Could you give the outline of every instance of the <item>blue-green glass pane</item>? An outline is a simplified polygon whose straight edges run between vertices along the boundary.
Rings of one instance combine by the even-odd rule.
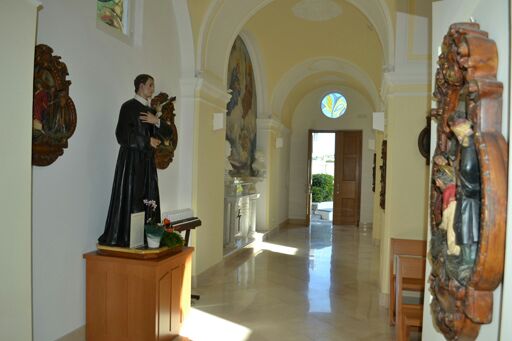
[[[345,98],[342,94],[338,93],[330,93],[323,98],[321,105],[321,107],[323,114],[330,118],[337,118],[344,114],[346,110],[347,106],[347,102]]]

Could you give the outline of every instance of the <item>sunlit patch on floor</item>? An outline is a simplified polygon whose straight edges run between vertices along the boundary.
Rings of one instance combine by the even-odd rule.
[[[188,338],[194,341],[209,341],[217,339],[221,339],[227,341],[243,341],[248,340],[252,332],[251,330],[243,326],[221,318],[204,312],[195,308],[191,308],[182,328],[180,335]]]
[[[289,255],[296,255],[298,251],[298,249],[293,247],[290,247],[282,245],[265,242],[261,241],[262,242],[258,242],[253,245],[254,251],[255,253],[259,253],[259,251],[263,250]]]

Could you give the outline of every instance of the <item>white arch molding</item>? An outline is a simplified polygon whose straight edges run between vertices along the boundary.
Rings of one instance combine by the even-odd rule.
[[[370,99],[375,110],[380,110],[382,103],[379,94],[375,85],[369,76],[357,66],[346,60],[338,58],[316,58],[307,60],[302,63],[295,66],[288,71],[278,82],[275,88],[272,98],[272,112],[277,114],[282,115],[283,107],[289,95],[298,84],[303,80],[308,77],[318,73],[331,72],[338,74],[347,75],[356,80],[358,85],[365,89]],[[346,85],[350,87],[347,83]]]
[[[393,23],[390,12],[385,0],[345,0],[361,11],[368,19],[375,29],[381,43],[383,50],[385,65],[382,67],[387,71],[392,71],[394,68],[395,37],[393,27]]]
[[[189,150],[194,150],[194,125],[195,103],[195,91],[197,83],[197,79],[195,76],[195,61],[193,41],[193,36],[188,5],[186,1],[178,0],[171,0],[178,38],[180,74],[180,87],[178,91],[176,103],[176,109],[179,122],[178,130],[179,134],[179,144],[183,146],[187,146],[187,151],[183,148],[178,148],[176,152],[176,157],[181,161],[176,166],[178,167],[180,179],[178,186],[178,191],[181,204],[185,207],[192,207],[192,201],[193,177],[192,173],[194,156]]]

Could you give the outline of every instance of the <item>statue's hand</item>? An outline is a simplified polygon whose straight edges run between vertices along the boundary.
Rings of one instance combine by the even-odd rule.
[[[143,113],[145,112],[141,112],[139,117],[140,119],[143,123],[147,123],[155,125],[159,123],[159,118],[155,115],[149,112]]]
[[[158,139],[151,137],[150,138],[150,143],[151,147],[152,147],[156,149],[161,143],[162,142]]]

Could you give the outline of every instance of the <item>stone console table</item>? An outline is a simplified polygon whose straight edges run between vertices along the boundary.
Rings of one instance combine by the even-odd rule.
[[[261,179],[257,178],[239,178],[226,175],[225,180],[224,213],[224,235],[223,242],[224,256],[244,246],[253,241],[256,228],[256,204],[260,194],[255,191],[255,184]]]

